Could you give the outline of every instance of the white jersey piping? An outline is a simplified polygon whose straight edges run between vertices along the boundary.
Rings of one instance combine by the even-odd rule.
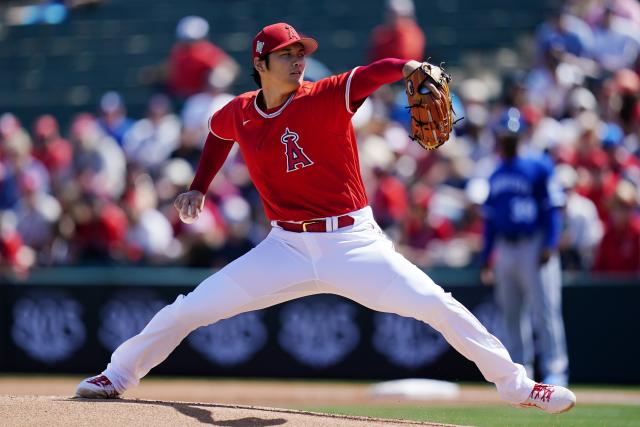
[[[354,114],[354,113],[350,108],[350,91],[351,81],[353,76],[358,67],[357,65],[351,72],[347,80],[345,92],[345,103],[346,109],[349,113]]]
[[[257,100],[259,93],[263,90],[261,89],[260,89],[254,98],[254,106],[256,110],[262,117],[267,118],[272,118],[278,116],[288,105],[293,99],[296,94],[297,91],[293,92],[287,100],[282,106],[281,108],[276,111],[272,113],[268,114],[262,111],[257,104]]]
[[[235,142],[235,140],[226,138],[224,138],[218,135],[214,132],[213,131],[210,126],[210,128],[209,129],[211,134],[212,134],[218,138],[223,140],[228,141]]]

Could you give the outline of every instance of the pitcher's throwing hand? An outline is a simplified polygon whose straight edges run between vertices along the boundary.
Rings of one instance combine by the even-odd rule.
[[[187,224],[191,224],[197,220],[204,206],[205,197],[199,190],[191,190],[177,196],[174,202],[174,206],[178,212],[181,221]]]

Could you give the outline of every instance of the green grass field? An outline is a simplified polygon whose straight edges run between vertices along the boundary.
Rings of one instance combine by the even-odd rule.
[[[557,415],[550,415],[531,409],[519,409],[506,406],[487,405],[461,406],[463,405],[394,406],[322,407],[305,407],[301,409],[318,412],[423,421],[457,424],[485,427],[530,426],[576,426],[585,427],[608,426],[623,427],[640,426],[640,407],[628,405],[593,405],[585,404],[578,406],[568,413]]]
[[[317,412],[351,415],[457,424],[469,426],[490,427],[524,426],[528,427],[542,426],[617,427],[640,427],[640,406],[628,404],[611,404],[583,403],[579,401],[577,406],[567,413],[556,415],[546,414],[538,410],[516,408],[501,404],[485,404],[475,403],[466,405],[460,404],[453,405],[444,403],[440,405],[431,403],[424,405],[414,404],[392,405],[388,404],[364,406],[306,406],[300,409]],[[570,387],[577,393],[586,392],[624,393],[629,392],[637,393],[640,389],[637,385],[628,385],[584,384]],[[459,383],[463,386],[468,385],[478,387],[476,383],[467,384]],[[493,391],[488,385],[487,389]]]

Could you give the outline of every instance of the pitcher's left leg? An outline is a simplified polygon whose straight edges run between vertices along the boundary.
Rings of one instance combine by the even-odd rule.
[[[522,403],[528,396],[535,382],[527,377],[525,368],[521,365],[513,362],[507,350],[499,340],[487,331],[474,315],[452,296],[437,285],[423,272],[402,257],[402,261],[395,261],[400,265],[404,264],[403,270],[393,282],[389,283],[371,307],[377,310],[393,312],[402,316],[415,318],[428,324],[441,333],[452,347],[468,359],[474,362],[487,380],[494,383],[501,398],[511,403]]]
[[[372,235],[372,240],[368,242],[361,240],[351,242],[345,241],[340,246],[343,250],[338,253],[327,254],[317,267],[322,280],[335,286],[340,290],[340,294],[374,310],[393,313],[423,321],[438,330],[455,349],[474,362],[488,381],[495,383],[501,398],[512,403],[521,403],[527,398],[535,383],[526,376],[524,367],[513,362],[504,346],[463,306],[448,293],[438,286],[423,272],[394,250],[390,241],[383,237],[376,237]]]
[[[396,313],[403,316],[415,318],[429,324],[439,331],[455,349],[476,364],[485,378],[495,384],[501,398],[513,404],[537,407],[547,412],[555,413],[565,411],[574,406],[576,398],[571,391],[561,387],[554,388],[535,383],[527,377],[524,367],[513,362],[503,344],[487,331],[474,315],[436,284],[423,272],[395,251],[391,242],[371,219],[368,229],[354,230],[315,238],[319,255],[314,261],[319,281],[330,284],[332,291],[378,311]]]

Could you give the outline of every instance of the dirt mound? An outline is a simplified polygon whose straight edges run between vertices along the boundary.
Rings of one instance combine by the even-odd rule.
[[[96,427],[117,425],[136,426],[198,426],[205,425],[242,427],[275,426],[283,425],[292,426],[371,427],[412,426],[445,426],[443,424],[344,416],[271,408],[198,403],[122,399],[110,400],[91,400],[71,398],[64,396],[14,396],[0,395],[0,424],[7,427],[20,426],[87,426]]]

